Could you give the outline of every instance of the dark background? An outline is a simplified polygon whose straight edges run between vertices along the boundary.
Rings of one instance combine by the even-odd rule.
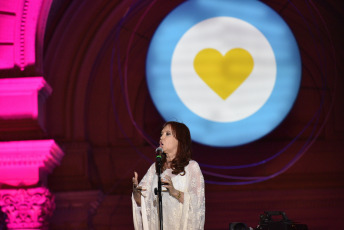
[[[131,197],[131,178],[135,170],[142,177],[154,159],[154,154],[163,120],[152,103],[145,80],[145,60],[150,41],[157,27],[166,15],[183,1],[179,0],[142,1],[86,0],[53,0],[45,32],[42,62],[42,74],[54,91],[47,101],[46,132],[26,132],[19,135],[7,135],[5,139],[53,138],[61,147],[65,154],[61,164],[49,177],[49,187],[56,196],[56,210],[51,223],[51,229],[132,229]],[[216,173],[228,176],[255,177],[271,175],[271,179],[258,183],[239,185],[222,185],[206,183],[206,218],[205,229],[228,229],[230,222],[242,221],[253,227],[259,223],[259,215],[265,211],[284,210],[289,218],[308,225],[309,229],[343,229],[344,183],[343,154],[341,150],[344,138],[343,77],[343,1],[262,1],[279,13],[291,28],[299,45],[302,59],[302,80],[298,98],[286,119],[270,134],[252,143],[233,148],[216,148],[193,143],[193,158],[200,163],[207,182],[232,183],[247,180],[234,180],[212,175]],[[282,151],[281,155],[265,164],[250,168],[227,170],[202,167],[202,164],[221,165],[243,165],[261,161]],[[281,171],[294,158],[296,164],[274,177],[274,173]],[[7,75],[15,77],[22,75],[16,69],[6,71]],[[27,68],[25,75],[36,75],[38,70]]]

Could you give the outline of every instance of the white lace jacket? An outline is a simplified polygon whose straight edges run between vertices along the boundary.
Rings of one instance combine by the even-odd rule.
[[[184,204],[180,203],[177,199],[169,195],[165,188],[162,189],[163,223],[163,230],[183,230],[204,229],[205,213],[204,179],[198,163],[195,161],[191,160],[185,168],[185,174],[184,176],[172,174],[172,169],[167,169],[161,174],[161,178],[168,175],[172,178],[173,186],[178,190],[184,193]],[[147,190],[142,192],[141,201],[141,207],[137,206],[132,194],[133,217],[134,225],[136,230],[159,230],[158,202],[157,197],[154,193],[154,190],[157,186],[157,176],[155,168],[155,164],[152,164],[148,171],[139,184],[139,185]]]

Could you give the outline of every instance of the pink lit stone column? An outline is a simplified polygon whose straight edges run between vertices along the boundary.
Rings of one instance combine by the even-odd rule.
[[[47,187],[47,177],[60,162],[64,154],[58,145],[52,139],[36,140],[31,140],[36,136],[31,133],[38,133],[37,131],[44,133],[45,129],[45,102],[47,97],[51,94],[52,90],[43,77],[39,77],[12,78],[0,79],[0,135],[2,140],[12,140],[10,141],[0,141],[0,207],[2,212],[6,214],[6,224],[8,229],[47,229],[49,224],[49,218],[52,214],[55,208],[54,197]],[[29,140],[16,140],[18,136],[29,139]]]
[[[54,197],[46,187],[47,176],[60,161],[63,157],[63,153],[54,140],[35,140],[31,141],[22,141],[0,142],[0,184],[13,186],[17,189],[0,189],[0,203],[1,211],[7,215],[7,225],[8,229],[47,229],[49,217],[51,216],[55,207],[54,201]]]

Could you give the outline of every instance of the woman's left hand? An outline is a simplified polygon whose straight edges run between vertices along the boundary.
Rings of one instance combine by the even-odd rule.
[[[171,177],[166,175],[165,177],[161,179],[161,182],[164,183],[163,187],[167,188],[168,191],[171,196],[177,199],[180,203],[184,203],[184,193],[175,189],[173,185]]]
[[[177,196],[178,198],[178,195],[179,191],[174,188],[172,180],[170,176],[166,175],[165,177],[161,179],[161,181],[163,184],[162,186],[166,188],[167,188],[168,191],[170,195],[176,198]]]

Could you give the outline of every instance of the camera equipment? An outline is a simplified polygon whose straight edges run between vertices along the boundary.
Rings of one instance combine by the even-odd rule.
[[[265,211],[264,214],[260,215],[260,220],[259,224],[256,229],[257,230],[308,230],[308,229],[307,225],[303,224],[296,223],[288,219],[285,213],[286,212],[278,211]],[[276,220],[277,219],[272,217],[274,216],[282,216],[282,219]]]

